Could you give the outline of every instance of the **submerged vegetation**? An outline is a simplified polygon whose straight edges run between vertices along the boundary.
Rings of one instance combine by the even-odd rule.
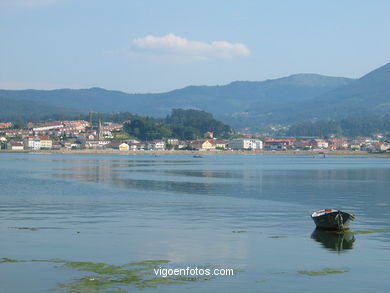
[[[189,282],[204,281],[210,279],[210,277],[169,276],[165,277],[155,275],[154,269],[170,262],[167,260],[148,260],[140,262],[129,263],[124,265],[112,265],[104,263],[68,261],[62,260],[18,260],[6,258],[1,258],[0,263],[40,262],[47,262],[59,264],[58,268],[68,268],[77,270],[81,272],[88,272],[88,274],[69,283],[60,283],[56,291],[60,291],[64,290],[69,293],[103,293],[107,292],[114,293],[123,293],[135,288],[141,290],[147,288],[156,288],[163,285],[174,285],[183,284]]]
[[[299,274],[311,276],[319,276],[335,274],[340,274],[345,273],[350,271],[349,269],[345,269],[329,268],[324,268],[320,270],[301,270],[297,271]]]
[[[248,231],[244,230],[233,230],[232,233],[245,233]]]
[[[9,227],[10,229],[23,230],[38,231],[39,229],[40,228],[32,227]]]
[[[387,229],[372,229],[370,230],[362,230],[352,231],[348,231],[345,233],[358,234],[371,234],[376,233],[389,232],[389,230]]]

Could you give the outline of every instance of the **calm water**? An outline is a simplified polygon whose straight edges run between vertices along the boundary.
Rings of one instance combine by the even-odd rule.
[[[192,267],[210,265],[222,268],[233,268],[237,271],[233,277],[216,277],[209,281],[160,286],[156,289],[145,289],[141,292],[313,292],[328,292],[335,289],[346,292],[387,292],[390,285],[390,232],[383,231],[390,228],[390,158],[320,158],[308,156],[238,155],[209,155],[199,159],[186,155],[122,155],[55,155],[33,154],[0,154],[0,258],[8,258],[26,262],[0,263],[0,293],[68,291],[58,288],[58,283],[68,283],[83,276],[83,272],[68,268],[64,268],[50,262],[31,262],[31,260],[47,260],[58,259],[72,261],[103,262],[116,265],[147,260],[170,260],[169,267]],[[375,233],[351,235],[343,238],[316,232],[309,214],[312,210],[326,207],[344,209],[358,216],[352,227],[353,231],[383,229]],[[346,273],[314,276],[297,273],[302,270],[317,271],[326,268],[343,269]],[[134,292],[140,291],[130,285],[127,290]]]

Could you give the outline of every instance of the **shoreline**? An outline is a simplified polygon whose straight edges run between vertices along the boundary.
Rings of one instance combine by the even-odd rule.
[[[251,151],[229,150],[208,150],[200,151],[180,150],[148,151],[136,151],[104,150],[85,149],[83,150],[40,150],[36,151],[26,150],[22,150],[18,151],[14,150],[0,150],[0,153],[27,154],[78,154],[121,155],[176,155],[180,154],[193,155],[265,155],[301,155],[324,156],[340,156],[344,155],[353,156],[365,155],[380,156],[390,156],[390,153],[372,153],[365,151],[335,150],[337,151],[322,150],[300,151],[295,150],[279,151]]]

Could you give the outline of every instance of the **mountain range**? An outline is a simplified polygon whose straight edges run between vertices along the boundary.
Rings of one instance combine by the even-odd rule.
[[[25,114],[26,108],[22,106],[28,102],[30,113],[43,108],[45,113],[64,113],[85,111],[110,112],[122,112],[126,111],[141,115],[147,115],[155,117],[164,117],[174,108],[189,108],[200,109],[213,113],[215,117],[237,128],[250,127],[269,124],[284,124],[313,119],[335,119],[352,116],[384,115],[390,113],[390,62],[358,79],[353,79],[341,77],[332,77],[315,74],[298,74],[277,79],[261,81],[236,81],[226,85],[214,86],[190,86],[164,93],[150,94],[131,94],[119,91],[113,91],[100,88],[81,89],[37,90],[0,90],[0,119],[5,116],[1,109],[4,103],[15,111],[20,111],[20,115]]]

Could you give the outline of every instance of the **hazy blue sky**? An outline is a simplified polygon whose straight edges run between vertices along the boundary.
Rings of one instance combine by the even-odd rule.
[[[358,77],[390,61],[390,0],[283,0],[262,1],[258,0],[223,1],[215,0],[154,0],[0,0],[0,88],[14,89],[31,88],[47,89],[68,87],[83,88],[96,86],[130,92],[160,92],[191,85],[205,85],[224,84],[236,80],[261,80],[275,78],[297,73],[316,73],[335,76]]]

